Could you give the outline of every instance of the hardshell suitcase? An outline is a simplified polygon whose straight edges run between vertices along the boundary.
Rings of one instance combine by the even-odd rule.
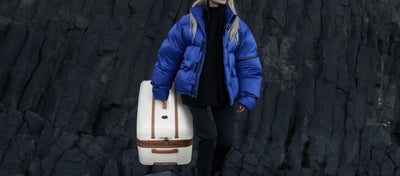
[[[187,164],[191,161],[193,138],[193,121],[191,113],[187,106],[182,104],[180,95],[175,92],[174,86],[170,89],[167,103],[165,104],[160,100],[154,100],[152,92],[152,86],[149,81],[142,81],[140,86],[138,103],[136,137],[139,159],[140,163],[144,165],[178,165]]]

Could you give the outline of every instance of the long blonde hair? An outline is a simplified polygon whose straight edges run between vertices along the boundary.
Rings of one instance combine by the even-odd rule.
[[[237,16],[236,18],[229,30],[229,36],[232,43],[233,41],[236,45],[238,42],[238,38],[239,20]],[[197,22],[194,17],[192,13],[190,11],[190,26],[191,26],[190,30],[193,35],[193,43],[195,38],[197,26]],[[226,0],[226,6],[228,6],[232,11],[235,15],[237,14],[234,6],[234,0]],[[198,0],[193,3],[192,7],[194,7],[202,5],[207,5],[207,4],[209,0]]]

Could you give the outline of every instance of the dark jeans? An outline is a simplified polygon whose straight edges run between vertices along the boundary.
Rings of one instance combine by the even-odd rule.
[[[197,136],[198,148],[198,153],[197,168],[199,176],[207,176],[211,175],[214,176],[216,172],[220,170],[225,160],[226,155],[232,146],[233,144],[233,126],[234,110],[232,106],[219,107],[215,106],[196,106],[188,105],[193,117],[194,121],[194,135]],[[210,109],[211,113],[207,110]]]

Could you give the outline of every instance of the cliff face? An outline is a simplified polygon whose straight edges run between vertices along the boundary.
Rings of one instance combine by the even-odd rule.
[[[253,110],[231,117],[235,122],[235,148],[229,152],[225,164],[225,175],[341,175],[400,175],[400,78],[400,0],[372,0],[247,0],[236,2],[239,17],[248,24],[258,43],[258,52],[264,71],[261,97]],[[179,18],[187,13],[193,1],[181,0],[168,1],[164,0],[2,0],[0,7],[0,175],[142,175],[170,170],[179,175],[189,175],[194,171],[195,162],[185,166],[164,166],[150,167],[140,165],[137,156],[135,136],[138,87],[142,79],[150,79],[158,50],[168,31]]]

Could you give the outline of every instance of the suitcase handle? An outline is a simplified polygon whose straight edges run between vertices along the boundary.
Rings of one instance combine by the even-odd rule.
[[[165,154],[167,154],[178,153],[178,149],[164,150],[162,150],[152,149],[152,153]]]

